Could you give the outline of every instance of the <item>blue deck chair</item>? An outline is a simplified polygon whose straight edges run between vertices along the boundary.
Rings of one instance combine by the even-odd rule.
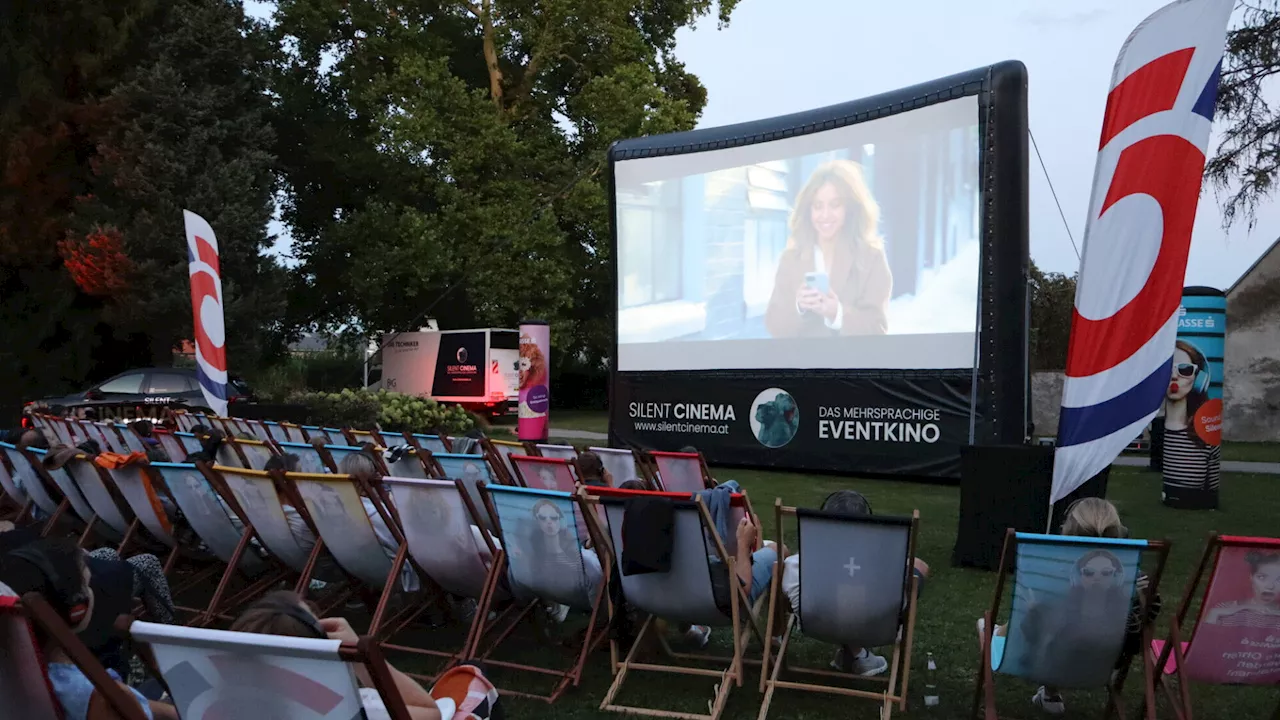
[[[1033,683],[1064,688],[1107,688],[1109,696],[1106,712],[1116,711],[1123,720],[1124,708],[1120,695],[1127,672],[1112,673],[1121,659],[1131,605],[1135,598],[1145,608],[1146,599],[1156,593],[1169,549],[1168,542],[1016,533],[1011,528],[1006,535],[991,609],[985,614],[979,669],[973,704],[973,716],[983,703],[986,720],[997,720],[994,673],[1020,677]],[[1008,571],[1016,567],[1009,619],[1003,636],[994,634]],[[1136,582],[1144,552],[1156,553],[1158,559],[1145,594],[1136,592]],[[1150,688],[1152,664],[1143,662]],[[1154,703],[1147,707],[1147,717],[1154,720]],[[1150,627],[1143,628],[1149,640]]]
[[[395,463],[389,462],[385,463],[389,476],[417,479],[429,479],[435,473],[436,469],[430,458],[430,453],[422,451],[415,447],[409,446]],[[431,466],[431,473],[427,470]]]
[[[278,443],[283,442],[289,442],[293,440],[290,436],[286,428],[279,423],[274,421],[263,421],[262,425],[271,440]]]
[[[154,428],[152,433],[168,457],[171,462],[184,462],[188,455],[188,451],[179,438],[172,432],[165,428]]]
[[[486,619],[493,599],[476,613],[486,625],[477,633],[479,647],[487,647],[480,657],[486,664],[554,677],[556,682],[548,695],[528,695],[550,703],[559,698],[569,687],[578,686],[588,653],[607,638],[603,613],[607,599],[607,575],[612,563],[609,545],[594,518],[587,525],[589,538],[580,536],[574,516],[584,516],[581,496],[562,492],[493,485],[483,487],[486,508],[498,523],[497,533],[502,547],[502,565],[513,596],[524,606],[504,625],[488,626]],[[553,603],[590,613],[587,628],[576,653],[576,661],[566,669],[538,666],[493,659],[493,655],[529,614],[544,603]],[[498,634],[491,642],[484,640],[491,630]],[[589,539],[593,549],[582,548]]]
[[[432,457],[440,474],[440,478],[450,480],[461,480],[466,488],[474,505],[478,508],[484,507],[482,494],[479,489],[480,484],[506,484],[495,473],[484,454],[433,453]],[[482,518],[485,527],[491,531],[494,529],[487,515],[482,513]]]
[[[298,471],[313,474],[322,474],[330,471],[329,460],[324,453],[309,443],[288,441],[278,443],[282,453],[295,455],[299,459]]]
[[[445,440],[438,435],[432,434],[413,433],[405,437],[412,443],[421,449],[429,451],[434,454],[437,453],[446,453],[450,451]]]
[[[742,686],[745,648],[752,634],[759,638],[765,637],[748,602],[747,589],[735,580],[734,557],[718,534],[704,503],[699,499],[689,500],[690,495],[593,487],[589,489],[593,502],[604,506],[612,548],[622,548],[625,511],[629,500],[642,497],[663,498],[674,506],[670,571],[619,576],[623,593],[630,605],[646,616],[624,660],[615,664],[615,678],[599,708],[629,714],[716,720],[722,715],[732,686]],[[679,713],[614,703],[629,674],[637,671],[716,678],[708,715]],[[730,657],[672,652],[655,623],[660,619],[668,622],[732,628],[733,652]],[[638,655],[646,645],[645,638],[652,630],[668,658],[682,662],[665,664],[638,662]],[[726,584],[733,589],[718,598],[713,573],[722,573]],[[690,661],[700,664],[715,662],[720,669],[688,666]],[[619,648],[614,640],[613,655],[616,660]]]
[[[41,515],[42,533],[46,535],[66,509],[66,501],[57,494],[56,489],[46,482],[45,476],[36,466],[46,454],[44,450],[29,447],[21,451],[12,444],[0,442],[0,451],[7,457],[15,484],[32,502],[33,511],[38,510]]]
[[[176,432],[172,434],[182,446],[185,451],[185,455],[189,456],[193,453],[202,452],[202,447],[199,439],[193,433],[187,432]]]
[[[765,644],[761,688],[765,695],[758,719],[765,720],[777,688],[876,700],[881,706],[880,719],[888,720],[895,705],[905,712],[915,620],[917,585],[912,572],[919,518],[918,511],[909,517],[854,516],[783,506],[780,500],[775,503],[777,547],[783,547],[784,518],[794,517],[797,525],[800,591],[799,607],[791,608],[776,658],[771,664],[772,644]],[[843,648],[893,647],[887,677],[864,678],[851,674],[789,666],[787,654],[794,632]],[[779,555],[771,582],[768,636],[774,637],[776,624],[790,600],[780,591],[785,559]],[[843,687],[851,681],[885,684],[885,690],[873,691]],[[816,678],[812,683],[779,680],[783,670]],[[819,683],[815,680],[836,677],[842,685]]]
[[[15,478],[13,469],[10,465],[10,458],[4,453],[0,452],[0,486],[3,490],[6,497],[19,508],[16,514],[11,518],[14,522],[21,523],[29,515],[32,503],[26,492],[20,488]]]
[[[117,423],[114,427],[122,441],[129,452],[140,452],[145,453],[145,447],[141,439],[134,430],[124,423]]]

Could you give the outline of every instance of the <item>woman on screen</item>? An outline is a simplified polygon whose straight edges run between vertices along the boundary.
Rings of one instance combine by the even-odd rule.
[[[770,335],[777,338],[874,335],[887,333],[887,310],[893,281],[878,231],[879,209],[866,184],[859,165],[849,160],[834,160],[818,167],[799,194],[789,222],[791,236],[779,262],[765,320]]]

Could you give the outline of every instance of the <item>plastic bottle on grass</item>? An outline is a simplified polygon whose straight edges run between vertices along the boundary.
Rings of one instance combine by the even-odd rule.
[[[924,703],[927,708],[936,708],[939,704],[940,700],[938,692],[937,667],[935,660],[931,652],[927,654],[927,669],[925,681],[925,692]]]

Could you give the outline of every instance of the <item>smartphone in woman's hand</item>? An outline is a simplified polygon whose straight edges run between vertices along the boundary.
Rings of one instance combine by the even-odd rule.
[[[823,272],[809,272],[805,274],[805,285],[821,294],[826,295],[829,291],[829,276]]]

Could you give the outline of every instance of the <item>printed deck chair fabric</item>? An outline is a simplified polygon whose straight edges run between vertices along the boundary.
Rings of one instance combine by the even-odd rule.
[[[17,598],[10,596],[0,596],[0,698],[3,698],[5,718],[40,720],[60,720],[62,713],[46,674],[46,666],[34,642],[33,630],[21,609]]]
[[[193,434],[189,432],[177,432],[172,434],[184,448],[184,457],[196,452],[203,451],[199,439]],[[171,455],[171,461],[174,456]]]
[[[253,526],[256,534],[268,551],[295,572],[302,573],[305,569],[311,552],[300,545],[294,535],[271,476],[264,472],[216,465],[213,470],[221,476],[248,520]]]
[[[1209,541],[1198,568],[1189,585],[1170,629],[1169,640],[1151,643],[1157,666],[1167,675],[1176,674],[1178,678],[1177,696],[1157,677],[1164,686],[1177,718],[1191,718],[1190,684],[1280,686],[1280,539],[1232,536],[1212,536]],[[1206,569],[1209,575],[1198,614],[1186,642],[1182,640],[1182,628]]]
[[[108,472],[120,493],[139,522],[149,533],[169,548],[176,549],[177,544],[173,534],[173,526],[165,511],[158,492],[155,488],[147,471],[147,464],[142,462],[133,462],[120,467],[108,468]]]
[[[634,479],[644,480],[644,474],[640,471],[634,455],[631,450],[599,447],[589,447],[589,451],[596,453],[601,459],[603,466],[611,474],[615,487],[629,480]]]
[[[449,452],[444,441],[437,435],[414,433],[408,437],[420,448],[429,451],[433,454]]]
[[[333,466],[333,471],[340,467],[343,460],[350,455],[360,454],[365,452],[359,447],[344,445],[326,445],[325,450],[329,455],[332,460]],[[375,466],[379,463],[375,459]]]
[[[276,442],[288,442],[293,441],[285,427],[278,422],[270,421],[263,421],[262,425],[270,440]]]
[[[382,479],[398,509],[408,551],[417,564],[446,591],[460,597],[479,599],[486,585],[493,559],[482,534],[487,532],[470,511],[454,481],[387,477]],[[474,506],[478,516],[483,506]]]
[[[186,460],[188,453],[187,448],[182,444],[181,440],[172,433],[162,428],[154,428],[153,434],[168,457],[171,462],[179,463]]]
[[[766,718],[776,689],[807,690],[881,701],[881,719],[888,720],[894,703],[905,711],[914,623],[914,604],[912,574],[916,520],[912,517],[864,516],[859,518],[796,507],[799,602],[781,635],[784,639],[770,673],[770,647],[765,648],[765,672],[761,684],[766,693],[759,717]],[[788,668],[787,653],[796,627],[806,636],[838,647],[863,648],[893,647],[886,689],[878,693],[830,685],[779,680],[784,668],[822,677],[827,669],[814,673],[803,668]],[[771,591],[770,636],[776,635],[773,624],[783,603],[790,601],[781,588],[785,565],[779,557]],[[778,506],[777,521],[780,548],[784,508]]]
[[[249,427],[252,433],[258,440],[269,443],[275,441],[275,439],[269,430],[265,425],[263,421],[250,419],[243,420]]]
[[[369,443],[378,446],[383,446],[381,439],[375,432],[366,430],[349,429],[345,432],[350,444],[358,447],[364,443]]]
[[[84,455],[80,454],[68,462],[63,468],[79,489],[98,522],[105,525],[105,535],[119,542],[128,532],[130,522],[121,510],[110,490],[104,481],[102,471]]]
[[[212,554],[229,565],[243,536],[243,525],[225,502],[221,500],[216,490],[194,464],[155,462],[150,467],[159,474],[165,482],[175,502],[191,527]],[[239,563],[247,573],[253,574],[265,567],[261,559],[251,552],[242,553]]]
[[[276,454],[270,445],[262,441],[236,440],[234,443],[248,464],[248,469],[261,470],[265,469],[267,462]]]
[[[430,479],[417,448],[407,445],[407,449],[403,451],[395,462],[387,462],[384,454],[384,461],[390,476],[417,479]]]
[[[577,450],[573,446],[546,444],[537,444],[536,447],[541,457],[572,461],[576,460],[578,456]]]
[[[19,451],[14,445],[0,442],[0,448],[8,459],[15,482],[41,512],[46,520],[50,518],[58,512],[61,501],[53,496],[29,458],[23,451]],[[45,451],[35,448],[27,448],[27,452],[37,463],[44,457]]]
[[[354,670],[340,654],[341,641],[244,633],[136,622],[129,627],[132,640],[148,644],[158,669],[182,720],[228,720],[234,718],[271,718],[275,720],[354,720],[365,717]]]
[[[576,474],[570,461],[566,460],[522,455],[511,455],[510,459],[525,487],[541,490],[552,490],[569,493],[576,491]]]
[[[140,452],[145,453],[146,448],[138,435],[126,424],[116,424],[115,428],[118,432],[127,450],[121,454],[127,454],[130,452]]]
[[[328,464],[319,450],[309,443],[293,442],[283,442],[278,443],[283,453],[295,455],[299,459],[298,471],[310,474],[321,474],[329,472]]]
[[[1112,677],[1122,653],[1143,552],[1158,551],[1161,557],[1146,592],[1155,594],[1168,548],[1164,543],[1154,541],[1013,533],[1006,536],[995,600],[986,617],[979,680],[974,699],[974,711],[985,694],[987,718],[996,717],[994,674],[1014,675],[1035,683],[1063,688],[1108,688],[1108,709],[1117,703],[1125,673],[1119,673],[1115,685]],[[1006,575],[1010,567],[1016,567],[1009,619],[1003,637],[993,634]],[[1149,703],[1148,717],[1154,717],[1154,707]]]
[[[445,479],[462,481],[474,505],[478,508],[484,507],[483,498],[479,489],[480,483],[493,484],[501,484],[494,474],[485,456],[481,454],[440,453],[432,455]],[[492,530],[486,514],[482,519],[487,527]]]
[[[602,564],[595,551],[583,551],[582,545],[590,537],[580,535],[580,523],[573,521],[580,513],[571,493],[490,485],[488,489],[499,522],[512,588],[517,596],[526,599],[536,598],[551,601],[580,610],[591,610],[602,587]]]
[[[286,476],[294,482],[327,549],[344,570],[371,588],[381,591],[387,583],[393,564],[376,533],[362,501],[360,493],[350,476],[329,474],[317,475],[291,473]]]
[[[671,492],[695,492],[706,489],[707,485],[703,472],[701,455],[697,453],[654,452],[650,453],[654,460],[661,485],[664,490]]]

